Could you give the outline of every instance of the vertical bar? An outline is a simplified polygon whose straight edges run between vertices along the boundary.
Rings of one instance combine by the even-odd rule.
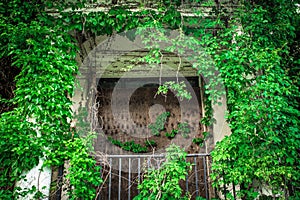
[[[236,200],[236,193],[234,181],[232,182],[233,190],[234,200]]]
[[[157,167],[158,170],[160,167],[161,158],[160,160],[159,157],[156,161]]]
[[[197,166],[196,157],[194,157],[195,170],[195,174],[196,188],[196,196],[199,196],[198,179]]]
[[[101,194],[99,190],[98,192],[98,196],[97,200],[101,200]],[[102,170],[103,172],[102,168],[105,166],[101,166],[100,171],[101,178],[102,176],[103,178],[102,174]]]
[[[119,158],[119,178],[118,193],[118,200],[121,200],[121,171],[122,167],[121,169],[122,162],[122,158]]]
[[[224,191],[224,194],[225,200],[227,199],[226,195],[227,197],[226,192],[226,188],[225,179],[224,182],[224,189],[223,187]],[[223,180],[225,178],[225,174],[223,169]]]
[[[129,163],[129,167],[128,182],[128,200],[132,200],[130,199],[130,195],[131,181],[131,159],[130,157],[128,163],[129,161],[128,165]]]
[[[56,198],[57,200],[61,200],[62,190],[62,183],[63,177],[64,165],[62,165],[58,167],[58,185],[59,187],[56,193]]]
[[[140,183],[140,178],[141,180],[140,173],[140,156],[138,159],[138,186]],[[139,189],[138,188],[138,193],[140,193]]]
[[[111,186],[112,172],[112,158],[110,158],[109,161],[110,166],[109,173],[109,184],[108,199],[110,200],[111,198]]]
[[[206,161],[207,175],[208,179],[207,177],[208,189],[208,193],[210,198],[211,197],[215,194],[213,188],[212,189],[212,184],[208,181],[210,181],[211,168],[209,167],[211,166],[210,163],[211,159],[210,161],[210,155],[207,155],[206,157]]]
[[[188,173],[186,176],[186,193],[187,195],[189,191],[188,190]],[[186,157],[185,162],[187,162],[187,158]]]
[[[203,156],[203,160],[202,158],[203,162],[204,173],[204,177],[205,191],[206,199],[209,199],[208,189],[207,176],[207,169],[206,160],[206,156]]]
[[[284,180],[285,180],[284,183],[284,190],[285,200],[288,200],[288,189],[286,177],[285,175]],[[291,196],[292,196],[292,195],[291,194]]]
[[[147,166],[149,170],[150,167],[150,157],[148,157],[147,160]]]

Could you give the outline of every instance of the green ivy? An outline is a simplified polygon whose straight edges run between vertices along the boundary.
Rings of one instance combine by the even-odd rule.
[[[37,133],[35,130],[35,125],[26,121],[26,118],[20,116],[16,116],[11,113],[3,113],[0,122],[0,147],[1,155],[0,160],[1,164],[0,173],[0,195],[1,199],[10,199],[14,195],[13,193],[15,181],[19,181],[22,177],[23,170],[29,170],[33,167],[39,163],[39,159],[42,155],[42,151],[39,150],[43,148],[39,138],[37,138]],[[30,152],[36,152],[33,154]]]
[[[192,142],[200,146],[203,145],[204,139],[202,138],[193,138]]]
[[[82,13],[78,10],[85,7],[87,1],[25,1],[16,0],[0,2],[0,57],[13,67],[18,67],[20,72],[16,79],[16,88],[12,99],[4,101],[15,106],[13,110],[2,114],[0,121],[0,161],[2,165],[0,169],[0,199],[13,199],[25,194],[18,193],[18,188],[14,188],[15,182],[21,179],[21,174],[35,166],[41,157],[47,157],[48,165],[60,165],[69,159],[71,172],[67,177],[72,185],[71,198],[92,199],[95,191],[93,187],[101,183],[98,170],[86,146],[88,142],[70,129],[70,121],[73,117],[70,98],[73,94],[75,77],[78,69],[75,57],[86,33],[107,35],[139,27],[137,34],[141,35],[144,43],[151,51],[145,61],[160,64],[160,52],[167,51],[177,54],[184,54],[188,46],[195,54],[189,58],[200,75],[205,73],[205,78],[210,80],[205,86],[208,103],[206,118],[201,122],[207,125],[213,124],[211,104],[217,102],[221,95],[226,91],[228,109],[228,119],[232,134],[217,144],[212,154],[213,160],[212,168],[214,172],[211,177],[216,188],[220,189],[225,185],[234,184],[239,185],[238,196],[244,199],[253,199],[258,193],[254,187],[254,182],[260,182],[271,187],[273,193],[296,199],[300,197],[299,154],[299,95],[299,59],[299,8],[294,1],[281,0],[253,1],[241,1],[233,13],[226,10],[222,4],[212,9],[213,18],[204,19],[200,11],[190,10],[199,17],[190,18],[181,16],[178,9],[181,1],[160,2],[158,11],[142,8],[137,12],[133,12],[124,7],[109,7],[107,12]],[[157,170],[148,173],[149,179],[139,187],[143,192],[139,199],[150,197],[181,198],[181,192],[176,185],[185,173],[186,166],[180,159],[175,162],[168,158],[170,167],[163,167],[159,172],[167,177],[175,177],[174,182],[169,179],[166,183],[170,183],[172,187],[161,184],[164,177],[156,176]],[[159,93],[164,94],[170,89],[176,91],[179,98],[190,98],[189,94],[185,91],[185,84],[171,82],[159,87]],[[176,29],[181,33],[164,49],[159,49],[159,44],[170,40],[164,28]],[[168,116],[164,114],[159,123],[148,125],[154,135],[159,135]],[[158,28],[158,33],[148,34],[151,27]],[[37,199],[40,193],[33,188],[28,188],[28,192],[35,192]],[[73,12],[67,12],[65,8],[71,8]],[[185,38],[185,34],[196,37]],[[222,82],[226,87],[220,89]],[[76,148],[83,150],[77,153]],[[210,31],[217,27],[218,31]],[[174,194],[169,188],[175,189]],[[220,73],[215,73],[215,67]]]
[[[112,142],[111,143],[117,146],[122,148],[123,150],[130,151],[136,153],[144,153],[148,152],[148,148],[147,147],[151,144],[154,142],[150,143],[151,142],[144,144],[147,146],[143,146],[140,144],[135,143],[135,141],[134,140],[123,142],[119,141],[121,140],[114,139],[110,137],[107,139]]]
[[[184,138],[188,138],[191,131],[189,127],[189,124],[185,122],[181,123],[179,123],[178,126],[178,133],[180,133]]]
[[[72,173],[66,177],[73,188],[71,193],[74,200],[83,197],[87,199],[94,199],[95,193],[94,187],[101,183],[101,176],[96,172],[100,169],[95,167],[95,159],[87,158],[89,151],[83,151],[74,155],[75,146],[82,150],[84,149],[82,139],[72,137],[69,123],[73,116],[71,109],[72,102],[69,98],[73,95],[75,76],[78,69],[75,59],[77,51],[76,42],[69,32],[69,26],[63,26],[61,19],[56,19],[46,13],[45,8],[49,2],[40,3],[32,1],[32,2],[11,1],[1,5],[0,25],[1,31],[1,58],[9,57],[11,65],[20,68],[20,72],[16,79],[15,97],[8,101],[18,106],[13,110],[1,115],[0,126],[0,135],[1,141],[0,146],[1,162],[4,166],[0,168],[1,185],[0,190],[0,199],[16,199],[29,193],[34,194],[34,198],[39,199],[43,194],[35,188],[28,188],[23,191],[15,187],[15,182],[23,178],[21,174],[36,166],[40,158],[47,157],[47,165],[55,166],[63,164],[65,160],[69,160]],[[89,175],[97,175],[94,179]],[[79,160],[84,160],[84,164]]]
[[[148,126],[148,127],[151,131],[153,135],[158,136],[160,136],[160,132],[165,129],[165,124],[167,119],[170,115],[170,112],[164,112],[158,116],[157,117],[154,123],[153,123],[149,125]]]
[[[186,90],[186,86],[184,82],[181,82],[177,83],[173,81],[170,81],[166,82],[158,88],[157,94],[167,95],[169,89],[175,92],[176,96],[180,98],[181,100],[185,99],[190,100],[192,97],[189,91]]]
[[[178,130],[176,129],[172,129],[172,130],[169,134],[169,132],[166,133],[166,137],[170,139],[174,138],[177,134],[178,132]]]
[[[147,147],[151,147],[152,148],[157,146],[157,143],[153,140],[147,140],[146,139],[145,144]]]
[[[186,156],[186,152],[181,148],[173,144],[166,149],[167,153],[166,154],[166,160],[160,168],[156,169],[152,168],[148,170],[144,176],[143,182],[138,186],[140,193],[134,197],[134,200],[143,200],[150,199],[156,200],[161,199],[159,200],[180,199],[189,199],[189,197],[186,193],[185,196],[179,185],[179,180],[185,180],[186,175],[187,175],[189,170],[191,170],[191,164],[185,161]]]
[[[294,20],[297,8],[294,2],[277,0],[251,3],[244,1],[232,17],[229,25],[220,24],[224,29],[218,33],[218,37],[209,37],[202,42],[208,44],[208,49],[222,75],[227,92],[228,120],[232,133],[217,144],[212,154],[213,161],[212,168],[214,172],[212,175],[213,185],[221,190],[225,185],[229,186],[233,183],[239,186],[237,190],[237,197],[244,199],[255,199],[261,192],[256,187],[269,187],[272,195],[278,195],[282,198],[299,198],[299,148],[300,144],[299,135],[299,78],[295,78],[295,68],[299,68],[299,65],[292,62],[298,55],[292,55],[294,41],[299,35],[299,28],[296,32],[296,27],[299,27],[299,21]],[[215,45],[220,44],[221,48]]]
[[[171,132],[166,132],[166,137],[170,139],[174,138],[177,134],[181,134],[184,138],[188,138],[189,137],[190,129],[188,123],[180,123],[177,125],[177,129],[172,129]]]

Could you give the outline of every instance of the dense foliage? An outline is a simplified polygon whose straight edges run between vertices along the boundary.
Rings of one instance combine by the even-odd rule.
[[[225,183],[229,189],[231,184],[240,185],[237,195],[243,199],[253,199],[264,189],[270,190],[264,195],[277,196],[282,198],[299,199],[300,176],[299,149],[300,145],[299,122],[299,54],[294,54],[299,51],[299,16],[296,12],[297,7],[293,1],[278,1],[259,1],[245,2],[229,20],[229,25],[223,29],[213,43],[221,44],[221,48],[209,47],[212,56],[222,75],[227,90],[228,118],[232,134],[221,141],[212,152],[214,173],[212,177],[215,186],[223,189]],[[226,194],[233,198],[231,193]]]
[[[14,110],[2,114],[0,121],[0,152],[1,156],[0,181],[0,199],[16,199],[20,193],[24,195],[24,191],[19,191],[20,188],[15,188],[15,181],[22,179],[21,174],[35,166],[42,156],[48,160],[47,164],[53,166],[63,164],[63,160],[70,160],[71,170],[80,171],[89,171],[89,174],[82,174],[70,173],[68,177],[72,186],[77,189],[70,191],[75,197],[90,198],[96,195],[95,189],[82,187],[82,184],[98,187],[102,180],[94,180],[96,176],[100,178],[99,170],[95,165],[96,161],[89,157],[89,151],[82,140],[77,139],[70,129],[70,121],[72,117],[71,107],[72,103],[69,97],[73,94],[75,76],[78,69],[75,59],[77,49],[76,42],[69,33],[68,26],[64,26],[63,21],[56,19],[45,13],[47,2],[43,4],[37,1],[9,1],[0,3],[1,11],[0,21],[1,33],[1,58],[8,60],[4,64],[19,68],[20,72],[16,78],[16,87],[13,98],[4,103],[18,106]],[[78,157],[85,161],[83,165]],[[12,73],[3,70],[2,73]],[[80,153],[73,153],[80,150]],[[77,162],[72,162],[75,158]],[[90,177],[94,173],[95,177]],[[57,153],[58,149],[61,153]]]
[[[166,161],[157,169],[154,167],[148,169],[141,184],[137,187],[140,191],[139,195],[137,195],[134,200],[152,200],[161,199],[161,200],[178,199],[184,200],[189,199],[188,193],[184,195],[182,189],[179,185],[179,180],[185,180],[186,176],[191,168],[191,164],[185,161],[186,156],[186,152],[184,150],[173,144],[165,150],[167,151],[166,157]]]
[[[192,58],[193,67],[212,81],[206,83],[208,101],[216,101],[220,95],[216,89],[223,80],[226,90],[228,109],[228,119],[232,134],[216,145],[213,155],[212,178],[216,187],[221,190],[233,184],[237,186],[237,195],[243,199],[253,199],[264,188],[270,188],[272,196],[277,195],[283,198],[299,198],[300,177],[299,152],[300,143],[299,128],[299,55],[300,20],[298,15],[296,2],[287,0],[251,1],[239,1],[235,9],[219,4],[212,9],[210,18],[203,18],[204,14],[199,11],[189,10],[198,17],[183,17],[178,10],[181,1],[162,1],[157,4],[159,10],[143,9],[143,4],[140,11],[134,12],[123,6],[110,6],[108,11],[84,13],[77,10],[85,6],[85,1],[73,3],[60,1],[27,1],[16,0],[0,2],[0,39],[1,77],[16,77],[16,89],[13,82],[9,83],[10,90],[1,86],[1,94],[4,99],[5,112],[9,104],[14,110],[1,114],[0,125],[0,199],[12,199],[23,193],[17,193],[18,188],[14,188],[15,182],[22,178],[21,174],[38,163],[39,158],[45,157],[48,165],[60,165],[66,160],[70,160],[71,172],[67,175],[70,185],[71,198],[95,199],[96,189],[101,183],[99,170],[94,159],[90,155],[90,150],[86,145],[90,141],[89,137],[79,137],[78,133],[69,128],[72,115],[70,98],[73,94],[75,77],[77,70],[76,55],[83,56],[82,43],[90,36],[119,32],[139,27],[141,31],[151,27],[161,28],[165,27],[177,30],[183,34],[173,40],[166,50],[180,54],[189,46],[195,53]],[[160,87],[162,95],[166,92],[166,88],[179,91],[178,97],[188,98],[189,94],[185,92],[184,85],[171,83]],[[186,172],[172,161],[173,171],[164,167],[160,174],[166,173],[179,179]],[[159,63],[161,50],[156,48],[146,62]],[[157,35],[153,34],[149,39],[159,42],[168,40],[167,33],[162,31]],[[212,112],[211,107],[207,106],[207,118],[203,121],[207,126],[211,121],[209,117]],[[156,188],[156,184],[148,185],[139,186],[148,190]],[[218,69],[218,74],[210,69],[212,65]],[[65,12],[64,8],[72,8],[73,12]],[[170,183],[178,189],[175,182],[171,178]],[[199,39],[188,38],[183,35],[194,36]],[[150,178],[157,172],[149,172]],[[227,196],[233,198],[232,193],[227,192]],[[182,169],[178,174],[176,169]],[[204,48],[206,55],[202,55]],[[181,194],[179,190],[177,196]]]

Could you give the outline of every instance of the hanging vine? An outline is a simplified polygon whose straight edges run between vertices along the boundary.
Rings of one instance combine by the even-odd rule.
[[[197,17],[189,18],[181,16],[179,8],[182,1],[159,1],[157,10],[142,8],[134,12],[124,6],[111,6],[107,11],[81,12],[86,6],[86,0],[74,3],[53,1],[21,1],[17,0],[0,2],[0,34],[1,64],[5,60],[14,69],[18,68],[14,93],[5,99],[5,104],[13,104],[15,108],[1,115],[0,126],[0,194],[0,199],[16,199],[21,195],[32,192],[36,193],[38,199],[42,194],[30,187],[25,193],[15,187],[15,182],[23,178],[21,174],[36,165],[40,157],[45,157],[49,166],[61,165],[66,160],[70,160],[70,172],[66,177],[70,185],[69,195],[73,199],[95,199],[96,189],[102,182],[99,169],[89,147],[91,143],[91,137],[79,137],[77,133],[70,129],[70,122],[73,116],[71,109],[72,103],[69,97],[73,96],[75,76],[78,71],[78,65],[75,60],[79,47],[85,40],[87,35],[107,35],[140,27],[145,30],[150,27],[177,29],[186,35],[191,35],[198,38],[191,39],[183,38],[174,40],[167,50],[174,52],[184,51],[188,47],[194,47],[193,66],[200,74],[204,72],[211,81],[206,84],[208,100],[214,102],[222,95],[217,89],[223,81],[226,88],[229,111],[228,119],[233,134],[217,144],[213,154],[213,173],[214,186],[218,188],[234,183],[240,186],[239,197],[246,199],[255,198],[259,193],[255,186],[255,180],[271,187],[272,193],[287,197],[299,198],[299,115],[299,57],[297,53],[299,34],[299,18],[297,12],[298,7],[291,1],[278,0],[262,4],[258,1],[242,2],[240,9],[235,16],[219,4],[212,9],[212,18],[204,19],[200,11],[192,12]],[[166,35],[158,35],[159,42],[166,40]],[[209,116],[204,124],[210,124],[211,120]],[[210,69],[214,65],[220,73]],[[225,173],[223,180],[218,176]],[[213,29],[220,27],[218,33]],[[204,51],[198,47],[206,47]]]

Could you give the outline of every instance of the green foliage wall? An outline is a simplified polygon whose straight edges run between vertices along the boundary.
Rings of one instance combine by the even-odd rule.
[[[282,198],[299,198],[299,149],[300,145],[299,122],[299,70],[299,56],[292,53],[298,48],[295,44],[299,35],[299,16],[296,12],[297,6],[291,1],[281,1],[261,1],[244,2],[230,20],[230,25],[219,24],[224,27],[214,42],[220,44],[221,48],[211,47],[211,53],[222,75],[227,90],[228,118],[232,134],[217,144],[212,154],[213,160],[213,171],[212,178],[216,187],[223,188],[224,184],[228,186],[233,183],[241,186],[237,195],[243,199],[253,199],[259,192],[261,188],[257,188],[257,185],[271,188],[271,195],[277,194]],[[226,175],[221,179],[222,174]]]
[[[101,181],[99,167],[96,167],[96,162],[92,156],[92,151],[85,145],[91,142],[90,137],[79,137],[77,133],[70,129],[70,123],[72,119],[71,102],[70,98],[73,94],[75,78],[78,68],[75,60],[76,54],[80,54],[79,49],[84,41],[85,34],[91,33],[96,35],[105,34],[111,34],[115,31],[122,31],[137,27],[141,23],[151,24],[153,20],[151,16],[140,18],[141,15],[151,15],[156,13],[150,10],[146,10],[136,13],[130,12],[123,8],[113,7],[108,13],[100,12],[85,14],[74,11],[85,6],[85,1],[72,3],[61,1],[27,1],[15,0],[0,2],[1,52],[1,58],[9,60],[8,65],[20,68],[20,72],[16,79],[16,87],[13,98],[8,100],[2,99],[7,104],[16,105],[15,109],[1,115],[0,126],[0,151],[1,155],[0,160],[3,164],[0,169],[0,199],[17,199],[19,195],[25,195],[29,192],[36,192],[37,199],[41,194],[33,188],[28,188],[29,191],[21,193],[15,186],[15,182],[21,179],[21,174],[36,165],[41,157],[46,157],[45,165],[54,166],[63,164],[65,160],[70,160],[69,174],[65,177],[70,186],[69,194],[71,199],[94,199],[96,194],[96,187],[100,187]],[[73,12],[65,12],[64,8],[72,8]],[[160,13],[156,18],[163,18]],[[56,15],[51,15],[53,9]],[[171,19],[171,12],[167,17]]]
[[[221,5],[214,7],[211,14],[213,18],[204,19],[197,10],[198,18],[183,18],[178,10],[179,3],[161,3],[157,11],[142,9],[138,12],[133,12],[123,7],[111,7],[108,12],[92,12],[88,14],[74,11],[85,6],[84,1],[74,4],[55,1],[24,1],[16,0],[0,2],[0,40],[1,58],[8,58],[12,66],[19,67],[21,71],[16,80],[15,97],[7,102],[17,106],[14,110],[1,115],[0,124],[0,161],[2,165],[0,169],[0,199],[12,199],[18,196],[14,183],[21,178],[21,173],[37,164],[39,158],[43,156],[47,158],[47,165],[60,165],[65,160],[70,160],[71,170],[84,172],[83,174],[75,173],[67,178],[75,189],[70,191],[72,198],[93,199],[96,193],[94,188],[100,184],[99,168],[95,167],[95,160],[90,157],[90,151],[85,145],[89,139],[79,138],[77,133],[71,131],[69,123],[72,117],[70,97],[73,93],[75,76],[78,70],[75,56],[87,33],[93,35],[110,34],[138,27],[167,27],[198,38],[191,41],[183,37],[175,42],[169,50],[183,46],[202,46],[212,59],[205,65],[195,62],[194,67],[201,73],[209,68],[212,64],[219,70],[219,74],[212,73],[208,76],[215,80],[206,85],[210,101],[219,97],[215,88],[223,81],[227,92],[228,116],[232,134],[216,145],[213,153],[212,179],[217,188],[233,183],[240,186],[239,196],[244,199],[252,199],[257,193],[254,182],[257,181],[270,186],[277,195],[299,198],[299,166],[299,34],[299,19],[294,1],[277,0],[273,1],[240,1],[239,9],[229,12]],[[46,9],[56,9],[58,16],[49,15]],[[198,60],[205,60],[196,47],[195,52]],[[63,12],[66,7],[72,7],[73,12]],[[76,149],[82,149],[81,154],[74,154]],[[83,187],[82,183],[86,183],[90,187]],[[222,180],[219,174],[225,174]],[[219,31],[211,31],[217,27]]]
[[[78,173],[69,174],[67,178],[75,189],[69,192],[73,198],[93,199],[96,193],[94,188],[100,185],[101,181],[99,169],[95,165],[96,161],[90,157],[90,152],[84,144],[84,139],[78,139],[76,134],[72,133],[70,129],[70,121],[73,115],[71,109],[72,103],[69,97],[73,95],[75,77],[78,69],[75,59],[77,51],[76,42],[69,33],[70,29],[62,20],[52,17],[46,13],[45,9],[49,2],[41,3],[37,1],[8,1],[0,3],[1,11],[0,21],[1,33],[1,57],[9,57],[11,65],[20,68],[21,72],[16,78],[16,84],[15,97],[6,102],[18,106],[13,111],[1,114],[0,125],[0,161],[1,165],[0,172],[0,199],[13,199],[26,193],[20,193],[19,188],[15,188],[15,181],[22,179],[21,174],[35,166],[41,157],[45,157],[47,161],[46,165],[53,166],[63,164],[64,160],[70,160],[71,166],[70,170],[75,169]],[[89,173],[78,176],[80,169]],[[32,188],[27,188],[33,192],[39,193]],[[83,183],[90,188],[82,187]],[[73,154],[80,149],[80,153]],[[84,165],[79,161],[84,160]]]
[[[179,185],[179,180],[185,180],[186,176],[191,168],[191,164],[185,160],[187,154],[184,150],[173,144],[166,149],[166,160],[159,169],[152,168],[148,169],[143,181],[138,187],[140,192],[133,200],[147,200],[145,199],[153,200],[162,199],[160,200],[178,199],[185,200],[189,199],[189,195],[183,192]]]

